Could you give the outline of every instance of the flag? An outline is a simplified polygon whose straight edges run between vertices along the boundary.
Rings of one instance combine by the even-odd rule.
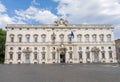
[[[51,38],[53,39],[51,40],[54,40],[56,39],[54,31]]]
[[[71,38],[74,38],[74,34],[71,30]]]

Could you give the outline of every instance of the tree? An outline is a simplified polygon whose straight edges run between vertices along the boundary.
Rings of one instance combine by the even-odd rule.
[[[6,35],[6,31],[0,28],[0,63],[3,63],[4,62],[5,50],[5,45]]]

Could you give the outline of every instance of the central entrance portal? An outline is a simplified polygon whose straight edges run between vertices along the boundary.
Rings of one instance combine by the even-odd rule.
[[[66,54],[62,53],[60,55],[60,63],[65,63],[65,55]]]
[[[94,54],[94,63],[95,63],[99,62],[99,58],[98,54]]]

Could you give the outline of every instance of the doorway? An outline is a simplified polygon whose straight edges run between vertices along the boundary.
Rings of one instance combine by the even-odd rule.
[[[98,54],[95,53],[94,56],[94,63],[95,63],[99,62],[99,58]]]
[[[30,56],[31,55],[27,54],[25,56],[25,64],[29,64],[30,62]]]
[[[65,54],[61,53],[60,56],[60,63],[65,63]]]

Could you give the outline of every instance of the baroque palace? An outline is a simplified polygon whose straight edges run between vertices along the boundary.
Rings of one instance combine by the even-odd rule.
[[[5,64],[29,64],[43,64],[62,63],[115,63],[117,62],[116,55],[115,44],[114,40],[114,36],[113,31],[114,33],[114,27],[110,25],[100,24],[68,24],[68,21],[63,19],[58,19],[60,20],[55,21],[55,24],[37,25],[17,24],[8,24],[6,28],[7,30],[6,46],[5,55]]]

